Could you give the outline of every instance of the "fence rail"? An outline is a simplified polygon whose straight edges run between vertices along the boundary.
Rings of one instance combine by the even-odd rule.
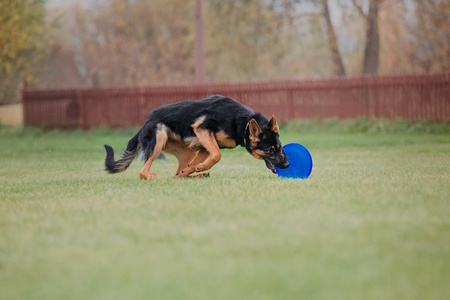
[[[391,119],[400,118],[411,121],[425,119],[441,122],[450,122],[450,72],[438,73],[439,74],[395,76],[369,76],[315,80],[267,81],[240,83],[228,83],[165,85],[127,88],[48,90],[23,90],[24,121],[26,125],[35,126],[51,129],[55,128],[66,129],[82,128],[87,129],[100,126],[120,127],[142,125],[150,111],[161,105],[188,99],[200,99],[215,94],[221,94],[235,99],[259,112],[269,116],[273,114],[282,120],[297,119],[314,119],[337,118],[342,119],[362,117]]]

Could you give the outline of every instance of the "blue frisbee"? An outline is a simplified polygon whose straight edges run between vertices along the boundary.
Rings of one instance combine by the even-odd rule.
[[[313,165],[312,158],[308,150],[303,145],[296,143],[291,143],[283,146],[284,151],[289,159],[290,165],[287,169],[281,169],[275,166],[276,172],[279,177],[284,178],[304,179],[308,178],[311,173]]]

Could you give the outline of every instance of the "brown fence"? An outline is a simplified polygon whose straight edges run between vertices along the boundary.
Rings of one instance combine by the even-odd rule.
[[[188,99],[199,99],[215,94],[221,94],[235,99],[266,115],[274,114],[281,120],[297,119],[352,118],[362,117],[392,119],[399,118],[412,121],[423,119],[442,122],[450,122],[450,72],[429,75],[385,76],[371,76],[317,80],[277,81],[236,83],[219,83],[195,85],[165,85],[129,88],[62,90],[27,90],[23,92],[24,120],[26,125],[50,128],[72,129],[77,128],[87,129],[104,125],[112,127],[133,126],[142,125],[149,111],[161,105]]]

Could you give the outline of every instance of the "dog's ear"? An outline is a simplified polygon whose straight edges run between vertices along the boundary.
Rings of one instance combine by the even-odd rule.
[[[255,119],[251,119],[249,123],[249,137],[252,143],[253,141],[254,143],[260,141],[259,136],[262,132],[262,131]]]
[[[277,119],[276,119],[275,115],[272,115],[272,117],[267,126],[265,127],[269,130],[277,134],[279,134],[279,127],[277,123]]]

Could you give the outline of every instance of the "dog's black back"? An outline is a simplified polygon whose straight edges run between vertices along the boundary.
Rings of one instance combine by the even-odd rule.
[[[230,98],[228,98],[218,95],[208,98],[200,100],[188,100],[176,103],[164,105],[153,110],[149,115],[142,129],[144,135],[150,134],[154,131],[158,124],[165,124],[175,134],[184,140],[191,137],[195,137],[192,125],[200,118],[204,117],[200,128],[207,129],[215,133],[223,131],[231,138],[235,140],[237,145],[244,145],[244,133],[241,129],[245,127],[251,116],[256,115],[253,110]],[[269,123],[266,117],[264,121],[261,115],[258,114],[262,122]]]

